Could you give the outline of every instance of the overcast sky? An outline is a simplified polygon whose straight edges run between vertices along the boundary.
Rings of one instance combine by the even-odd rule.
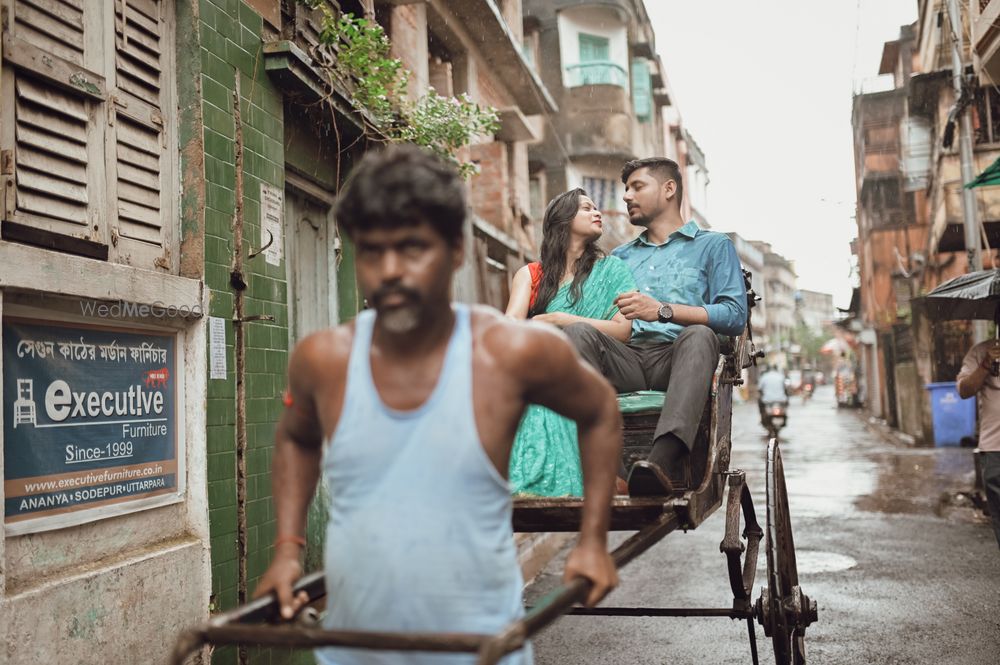
[[[769,241],[776,251],[795,262],[799,288],[833,293],[835,306],[846,307],[850,299],[850,240],[857,235],[854,213],[855,191],[851,120],[851,93],[877,74],[883,43],[898,38],[900,26],[916,20],[917,0],[644,0],[656,33],[656,43],[685,125],[705,153],[711,182],[708,191],[709,222],[718,231],[735,231],[747,239]]]

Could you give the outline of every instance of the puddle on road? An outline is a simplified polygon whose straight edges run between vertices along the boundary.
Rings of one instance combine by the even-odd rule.
[[[857,561],[849,556],[831,552],[804,550],[798,550],[796,554],[797,568],[799,574],[816,574],[849,570],[857,565]]]
[[[797,549],[796,554],[797,571],[799,575],[818,574],[846,571],[859,565],[855,559],[849,556],[832,552]],[[766,559],[763,555],[758,561],[758,574],[765,574],[766,568]]]
[[[857,498],[855,505],[859,510],[894,514],[924,514],[931,513],[941,516],[950,496],[960,489],[971,487],[972,482],[973,464],[970,450],[954,448],[911,449],[894,453],[874,455],[878,470],[876,486],[871,493]]]
[[[793,402],[789,427],[782,431],[781,448],[792,513],[799,518],[846,517],[862,512],[889,514],[934,515],[947,519],[965,519],[959,513],[970,511],[956,504],[956,494],[971,489],[973,482],[972,450],[965,448],[904,447],[886,440],[868,429],[858,414],[836,409],[831,392],[819,392],[808,406]],[[762,489],[766,439],[762,439],[755,404],[744,404],[734,407],[733,466],[747,470],[750,486]]]

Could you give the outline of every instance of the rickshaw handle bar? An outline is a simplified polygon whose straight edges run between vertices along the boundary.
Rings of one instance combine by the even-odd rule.
[[[582,578],[577,578],[555,590],[545,597],[520,620],[513,623],[501,633],[484,644],[480,650],[477,665],[493,665],[506,654],[523,646],[524,642],[573,608],[577,604],[585,601],[591,587],[590,581]],[[631,536],[610,554],[617,568],[622,568],[679,526],[677,514],[670,507],[665,507],[665,511],[658,519]]]
[[[522,647],[526,640],[586,599],[591,587],[589,580],[578,578],[548,595],[522,619],[512,623],[498,635],[422,633],[397,633],[362,631],[333,631],[295,626],[278,626],[260,625],[256,623],[278,619],[278,604],[273,594],[226,613],[220,614],[201,626],[186,631],[178,639],[172,661],[174,665],[182,665],[187,657],[204,644],[249,644],[258,646],[297,647],[339,646],[371,649],[440,652],[479,652],[479,664],[492,665],[505,655]],[[665,505],[665,512],[656,520],[629,538],[611,553],[617,568],[623,567],[679,526],[679,521],[673,510]],[[302,578],[295,586],[295,592],[306,590],[311,602],[325,595],[322,571]]]

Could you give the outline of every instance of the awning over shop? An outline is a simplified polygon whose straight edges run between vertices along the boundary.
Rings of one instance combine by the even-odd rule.
[[[964,188],[970,188],[995,185],[1000,185],[1000,158],[998,158],[971,182],[966,184]]]

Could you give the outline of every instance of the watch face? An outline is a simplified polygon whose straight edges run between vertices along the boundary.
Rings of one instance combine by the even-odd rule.
[[[671,306],[665,304],[660,307],[658,311],[658,317],[661,322],[665,323],[670,322],[673,316],[673,312]]]

